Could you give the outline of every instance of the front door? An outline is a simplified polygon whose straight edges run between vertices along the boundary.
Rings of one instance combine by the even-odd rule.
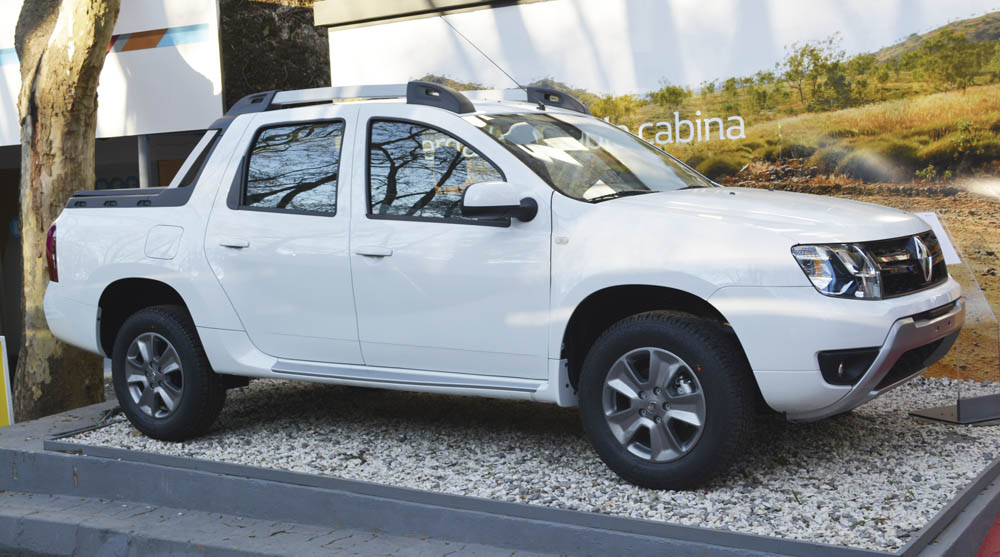
[[[219,281],[235,308],[253,344],[263,352],[278,358],[338,363],[361,364],[348,255],[350,218],[349,195],[356,108],[326,105],[257,114],[244,138],[243,157],[228,174],[233,177],[230,191],[221,191],[211,214],[206,235],[206,254]]]
[[[546,378],[550,260],[550,189],[487,135],[441,109],[408,105],[382,106],[361,107],[356,145],[363,168],[356,168],[351,231],[352,268],[360,339],[365,363],[374,366],[528,378]],[[506,180],[539,203],[538,215],[530,222],[486,221],[461,216],[460,195],[470,183]]]

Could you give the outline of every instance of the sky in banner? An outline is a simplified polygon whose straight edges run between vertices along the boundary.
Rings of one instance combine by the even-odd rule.
[[[703,81],[770,69],[781,59],[786,46],[794,42],[826,38],[839,30],[843,48],[849,53],[873,51],[946,23],[1000,9],[999,0],[638,0],[552,0],[544,2],[450,15],[447,19],[521,82],[550,76],[571,85],[605,93],[644,92],[661,87],[661,81],[694,86]],[[333,85],[402,82],[431,72],[496,87],[512,87],[511,82],[437,17],[369,27],[330,32]]]

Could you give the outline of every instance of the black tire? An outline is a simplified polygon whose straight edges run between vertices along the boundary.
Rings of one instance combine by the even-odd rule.
[[[592,346],[584,362],[579,383],[579,405],[583,428],[594,449],[609,468],[631,484],[653,489],[692,489],[702,485],[726,470],[748,441],[751,433],[756,399],[751,370],[735,337],[718,323],[683,314],[659,311],[639,314],[620,321],[604,332]],[[704,402],[704,416],[700,432],[696,435],[686,453],[667,462],[656,462],[633,453],[615,437],[605,416],[605,380],[618,360],[627,354],[649,347],[665,350],[680,358],[696,376]],[[669,419],[664,411],[662,420],[665,427]],[[635,407],[636,400],[626,401]]]
[[[117,334],[112,355],[112,371],[114,387],[121,409],[136,429],[152,438],[171,441],[179,441],[195,437],[205,432],[216,420],[223,406],[226,392],[223,378],[212,370],[191,318],[185,309],[177,306],[155,306],[138,311],[127,319]],[[134,340],[147,333],[154,333],[167,340],[176,352],[180,362],[181,394],[174,410],[164,417],[155,417],[143,411],[130,393],[126,376],[126,355]]]

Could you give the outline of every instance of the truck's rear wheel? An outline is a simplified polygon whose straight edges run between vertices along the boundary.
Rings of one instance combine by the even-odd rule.
[[[580,411],[584,429],[597,454],[618,475],[636,485],[657,489],[689,489],[699,486],[727,468],[746,440],[752,423],[754,397],[750,371],[738,344],[719,324],[689,316],[665,312],[650,312],[627,318],[608,329],[594,344],[584,362],[580,382]]]
[[[120,406],[133,425],[144,434],[157,439],[177,441],[197,436],[207,430],[214,422],[222,408],[225,397],[225,386],[221,377],[212,371],[194,326],[186,311],[176,306],[157,306],[138,311],[126,320],[117,334],[112,356],[113,383]]]

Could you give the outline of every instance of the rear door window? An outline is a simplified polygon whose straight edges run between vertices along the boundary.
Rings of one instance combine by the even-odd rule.
[[[240,205],[242,209],[329,215],[335,215],[341,151],[343,140],[344,120],[308,122],[268,126],[259,130],[248,158]]]

